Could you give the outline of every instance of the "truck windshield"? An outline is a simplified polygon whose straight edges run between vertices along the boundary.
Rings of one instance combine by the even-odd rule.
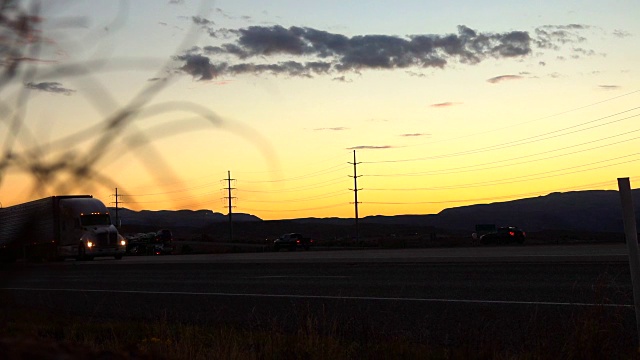
[[[106,225],[111,225],[110,217],[109,214],[88,214],[86,215],[80,215],[82,227],[83,226],[87,226]]]

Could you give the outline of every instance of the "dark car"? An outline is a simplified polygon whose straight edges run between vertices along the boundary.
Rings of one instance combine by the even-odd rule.
[[[485,234],[480,237],[480,242],[483,244],[495,243],[498,244],[520,244],[524,243],[526,236],[525,232],[517,227],[510,226],[508,227],[498,227],[496,231]]]
[[[160,229],[156,234],[154,241],[154,253],[159,255],[160,254],[169,254],[173,253],[174,249],[173,240],[173,236],[171,231],[167,229]]]
[[[284,248],[292,251],[298,248],[302,248],[308,251],[313,243],[313,240],[307,237],[302,236],[300,233],[288,233],[281,236],[273,242],[273,251],[278,251]]]

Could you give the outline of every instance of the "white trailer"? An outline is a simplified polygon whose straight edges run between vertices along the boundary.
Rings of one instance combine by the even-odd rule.
[[[122,258],[126,250],[126,241],[118,232],[112,223],[108,209],[100,200],[94,198],[90,195],[67,195],[48,197],[0,209],[0,259],[7,261],[14,261],[20,258],[35,260],[61,260],[72,256],[80,260],[90,260],[98,256],[112,256],[118,259]]]

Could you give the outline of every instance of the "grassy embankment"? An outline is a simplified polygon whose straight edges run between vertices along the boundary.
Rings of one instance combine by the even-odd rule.
[[[634,334],[620,333],[625,328],[621,313],[608,311],[603,307],[593,307],[580,312],[560,327],[551,328],[533,319],[527,326],[527,341],[507,346],[491,335],[498,332],[490,322],[481,331],[474,330],[459,334],[458,339],[449,344],[432,344],[428,340],[416,341],[415,337],[383,335],[367,324],[344,326],[346,319],[322,319],[309,314],[291,331],[276,324],[256,326],[235,326],[227,324],[199,325],[174,323],[161,319],[151,322],[103,320],[54,315],[49,312],[4,307],[0,316],[0,359],[47,359],[51,358],[88,359],[275,359],[632,359],[639,358],[633,344]]]

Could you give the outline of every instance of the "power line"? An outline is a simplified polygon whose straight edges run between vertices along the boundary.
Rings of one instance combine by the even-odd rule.
[[[572,126],[538,135],[504,143],[470,150],[433,156],[409,159],[372,161],[362,162],[367,164],[408,162],[430,160],[461,156],[503,149],[532,143],[568,135],[583,131],[590,130],[599,127],[626,120],[640,116],[639,114],[597,125],[573,131],[567,133],[550,136],[543,138],[544,136],[549,135],[581,126],[594,122],[599,121],[634,110],[640,109],[640,107],[636,107],[622,112],[600,118],[578,125]]]
[[[525,193],[505,195],[489,197],[468,199],[459,199],[439,201],[429,201],[407,202],[365,202],[366,204],[389,205],[408,205],[431,204],[444,204],[448,203],[473,202],[485,201],[502,199],[513,198],[517,198],[554,193],[552,192],[568,191],[585,188],[591,188],[596,186],[615,185],[615,180],[610,180],[612,181],[601,182],[568,187],[549,190]],[[640,176],[636,176],[631,179],[639,178]]]
[[[292,181],[302,180],[306,179],[310,177],[315,177],[319,175],[322,175],[344,170],[344,164],[333,166],[327,169],[321,170],[311,173],[295,177],[273,180],[251,180],[245,181],[248,183],[274,183]]]
[[[260,203],[283,203],[298,202],[302,202],[314,200],[324,199],[334,197],[347,194],[344,192],[347,190],[340,190],[329,193],[305,198],[296,199],[280,200],[249,200],[243,199],[243,202]]]
[[[186,192],[194,190],[202,189],[217,186],[214,184],[206,184],[204,185],[200,185],[181,189],[172,191],[158,192],[154,193],[138,194],[133,194],[121,195],[124,196],[134,196],[138,197],[163,195],[179,193]]]
[[[308,208],[294,209],[261,209],[243,208],[243,209],[248,211],[263,212],[299,212],[315,210],[326,209],[330,208],[343,207],[349,204],[341,203],[337,203],[337,204],[315,207]]]
[[[341,178],[336,178],[315,184],[304,186],[286,189],[272,190],[257,190],[243,189],[242,191],[248,192],[261,193],[279,193],[286,192],[303,191],[316,189],[340,183],[344,181],[344,177],[339,177]]]
[[[486,134],[515,127],[536,122],[539,121],[552,118],[573,112],[591,107],[611,101],[634,94],[640,92],[640,90],[635,90],[628,93],[620,95],[597,102],[575,108],[550,115],[545,116],[531,120],[518,123],[498,128],[487,130],[482,132],[478,132],[466,135],[453,138],[439,140],[428,143],[418,144],[411,146],[431,145],[444,142],[448,142]]]
[[[344,170],[345,164],[338,164],[324,169],[298,176],[288,178],[273,180],[245,180],[243,181],[250,184],[257,183],[274,183],[290,181],[300,180],[321,175],[332,173]],[[152,193],[130,194],[125,196],[153,196],[184,192],[216,186],[217,185],[208,183],[206,184],[193,186],[177,190],[158,192]],[[180,181],[176,181],[164,184],[163,185],[183,184],[193,181],[191,180],[182,180]],[[144,188],[149,188],[149,184],[141,187]],[[202,179],[201,177],[196,180]]]
[[[567,153],[519,162],[498,166],[480,167],[487,165],[492,165],[536,156],[568,149],[585,145],[633,133],[640,131],[640,129],[636,129],[631,131],[607,137],[561,148],[545,151],[539,153],[520,156],[513,158],[466,166],[421,172],[394,174],[369,174],[363,175],[369,177],[387,177],[437,175],[452,174],[488,170],[498,168],[505,166],[512,166],[525,164],[567,156],[621,144],[631,141],[640,139],[640,137],[636,137],[602,145]],[[471,168],[478,168],[476,169],[469,169]]]
[[[405,191],[428,190],[451,190],[476,187],[491,186],[508,184],[527,181],[537,180],[541,179],[568,175],[572,174],[600,169],[617,165],[640,161],[640,159],[635,159],[621,162],[614,164],[605,165],[588,169],[578,170],[555,175],[541,176],[542,175],[563,171],[569,169],[574,169],[600,163],[626,158],[633,156],[640,155],[640,153],[633,154],[595,162],[591,164],[586,164],[543,172],[535,174],[526,175],[510,178],[473,183],[426,188],[367,188],[367,190],[376,191]],[[535,176],[539,176],[531,179],[524,179],[522,178],[533,177]]]
[[[236,173],[240,173],[242,175],[249,174],[253,175],[258,174],[270,174],[276,172],[276,171],[271,170],[273,171],[236,171]],[[313,165],[324,163],[331,161],[333,161],[344,156],[345,155],[341,154],[339,155],[333,156],[333,157],[322,160],[313,161]],[[279,180],[274,180],[277,181],[281,181]],[[266,181],[264,182],[268,182],[270,181]]]

